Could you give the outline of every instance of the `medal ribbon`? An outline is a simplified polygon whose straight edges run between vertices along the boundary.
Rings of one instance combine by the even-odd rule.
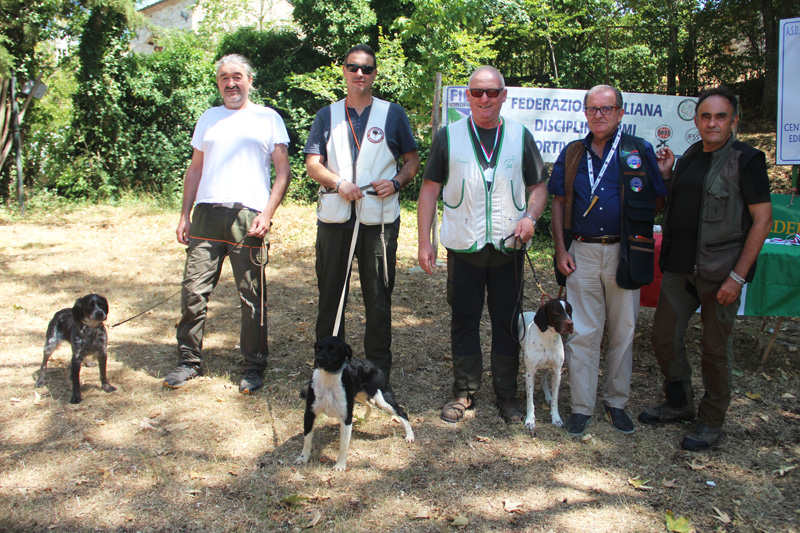
[[[347,99],[345,99],[345,110],[350,128],[353,135],[353,138],[355,142],[360,154],[360,143],[353,126],[350,115],[348,110]]]
[[[478,133],[477,129],[471,116],[470,115],[469,120],[471,125],[476,138],[477,138],[482,151],[488,165],[491,165],[492,157],[495,150],[497,146],[499,138],[500,127],[502,124],[502,118],[498,125],[496,131],[496,136],[493,147],[492,146],[492,151],[487,154],[487,152],[484,146]]]

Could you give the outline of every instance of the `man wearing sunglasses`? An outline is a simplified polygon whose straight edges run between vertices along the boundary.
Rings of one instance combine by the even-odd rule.
[[[638,312],[640,287],[652,281],[654,262],[653,222],[656,213],[663,207],[666,190],[652,145],[641,139],[622,132],[621,122],[624,114],[622,95],[617,88],[599,84],[588,91],[584,99],[584,110],[590,133],[584,138],[568,144],[560,154],[554,166],[548,189],[553,196],[552,223],[555,248],[556,274],[561,285],[566,285],[568,298],[573,308],[574,333],[568,337],[565,348],[569,374],[572,412],[564,427],[571,436],[583,436],[595,410],[601,349],[604,327],[608,323],[607,365],[602,393],[605,417],[617,431],[627,435],[634,432],[633,422],[625,411],[629,398],[634,333]]]
[[[319,294],[319,305],[316,326],[316,339],[336,334],[345,338],[343,315],[338,332],[334,332],[341,296],[350,277],[350,251],[357,217],[358,224],[354,254],[357,258],[366,318],[364,345],[365,357],[377,365],[389,379],[392,363],[391,296],[395,279],[397,240],[400,222],[399,191],[415,177],[420,165],[416,143],[405,111],[400,106],[372,97],[372,86],[377,75],[376,56],[369,46],[361,44],[348,50],[342,69],[347,89],[347,97],[319,110],[312,125],[305,149],[307,174],[320,185],[316,250],[316,270]]]
[[[447,251],[447,300],[451,307],[451,345],[453,360],[453,400],[442,409],[441,419],[454,424],[463,419],[466,409],[473,409],[481,381],[482,359],[479,329],[486,293],[492,328],[491,363],[493,387],[500,416],[507,422],[519,423],[525,414],[516,400],[519,357],[517,326],[525,244],[533,237],[537,219],[545,208],[547,171],[530,131],[519,123],[500,116],[501,108],[507,94],[503,77],[494,67],[484,66],[477,69],[470,78],[467,94],[471,115],[439,131],[434,138],[419,197],[418,210],[418,258],[422,269],[431,275],[437,257],[431,243],[431,228],[439,193],[443,196],[444,210],[440,240]]]

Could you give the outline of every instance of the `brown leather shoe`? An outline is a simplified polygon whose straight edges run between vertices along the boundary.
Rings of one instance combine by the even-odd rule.
[[[525,415],[525,413],[514,398],[497,397],[496,405],[499,411],[499,415],[508,423],[521,423]]]
[[[461,397],[460,398],[456,398],[445,406],[442,410],[440,417],[443,421],[450,423],[455,423],[459,422],[464,418],[466,410],[474,408],[474,401],[471,401],[469,398]]]

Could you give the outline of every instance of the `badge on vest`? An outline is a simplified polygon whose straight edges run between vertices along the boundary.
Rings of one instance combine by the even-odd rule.
[[[367,133],[367,137],[369,141],[376,144],[382,142],[384,138],[384,133],[382,129],[378,127],[374,127],[369,129]]]
[[[633,169],[639,169],[642,165],[642,159],[637,155],[631,155],[626,158],[626,162],[629,167]]]
[[[630,187],[633,192],[639,192],[641,191],[643,187],[643,183],[641,179],[639,178],[632,178],[630,182]]]

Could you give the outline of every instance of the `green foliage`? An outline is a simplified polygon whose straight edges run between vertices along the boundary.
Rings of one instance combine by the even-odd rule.
[[[330,59],[341,61],[349,48],[358,43],[370,43],[370,29],[374,27],[378,21],[375,13],[371,7],[368,0],[295,0],[293,16],[300,26],[310,47],[322,50]]]

